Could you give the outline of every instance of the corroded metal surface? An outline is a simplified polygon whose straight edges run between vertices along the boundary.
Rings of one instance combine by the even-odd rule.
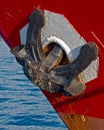
[[[86,116],[82,115],[74,114],[76,113],[66,114],[66,115],[61,113],[59,114],[63,120],[63,122],[64,120],[67,125],[68,123],[68,129],[71,130],[103,130],[104,126],[103,119],[100,119]]]

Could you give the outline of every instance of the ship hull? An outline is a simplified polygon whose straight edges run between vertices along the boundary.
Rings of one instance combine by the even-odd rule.
[[[104,89],[103,80],[104,74],[102,71],[104,68],[103,63],[104,65],[104,37],[103,32],[104,24],[104,10],[103,6],[104,2],[100,0],[101,1],[93,0],[84,1],[80,0],[79,2],[71,1],[64,1],[64,2],[56,0],[56,2],[53,2],[53,0],[46,1],[40,0],[25,0],[21,1],[19,0],[14,2],[13,0],[6,0],[6,2],[2,0],[0,2],[0,33],[3,38],[11,49],[21,44],[20,34],[20,30],[29,22],[29,17],[32,12],[33,11],[38,8],[45,9],[50,11],[59,13],[64,15],[72,25],[78,32],[86,41],[93,41],[98,45],[99,49],[99,67],[98,74],[97,78],[93,80],[86,84],[87,86],[85,93],[76,97],[67,97],[60,94],[61,93],[55,94],[51,94],[47,92],[43,91],[43,92],[52,105],[56,111],[60,116],[67,126],[69,128],[72,130],[103,130],[104,126],[104,111],[103,113],[104,107],[103,103],[104,95]]]

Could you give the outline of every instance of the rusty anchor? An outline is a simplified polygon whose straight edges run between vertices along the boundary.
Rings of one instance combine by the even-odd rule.
[[[40,10],[36,10],[31,14],[30,19],[30,20],[27,31],[26,44],[18,47],[13,48],[11,51],[15,56],[17,61],[23,68],[23,70],[28,79],[43,90],[53,93],[55,92],[59,92],[66,96],[70,96],[71,95],[75,96],[78,95],[84,91],[86,87],[85,83],[80,79],[81,75],[80,75],[91,63],[97,59],[98,53],[98,49],[97,45],[93,42],[89,42],[83,45],[79,50],[79,54],[72,62],[68,57],[65,50],[60,46],[60,43],[57,43],[57,39],[50,42],[43,46],[41,39],[41,33],[42,29],[45,25],[45,15],[44,11]]]

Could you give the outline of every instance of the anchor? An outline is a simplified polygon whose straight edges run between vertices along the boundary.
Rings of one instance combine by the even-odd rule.
[[[15,56],[17,61],[23,68],[23,70],[28,79],[35,85],[40,87],[41,89],[49,92],[52,93],[60,92],[62,94],[66,96],[75,96],[81,94],[86,88],[85,82],[83,82],[81,75],[85,69],[87,69],[91,63],[97,59],[98,53],[98,49],[97,45],[93,42],[88,42],[80,47],[78,56],[73,60],[70,57],[67,52],[71,50],[70,49],[65,42],[61,39],[54,36],[49,39],[47,36],[46,40],[44,45],[41,38],[42,29],[44,28],[46,20],[45,11],[41,10],[38,9],[31,14],[29,23],[27,31],[26,44],[13,48],[11,51]],[[67,47],[69,49],[63,49],[65,48]],[[63,46],[64,43],[64,47]]]

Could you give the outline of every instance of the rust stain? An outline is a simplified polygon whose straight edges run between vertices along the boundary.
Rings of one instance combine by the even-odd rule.
[[[74,113],[68,114],[59,113],[60,116],[67,125],[68,129],[69,130],[103,130],[104,128],[104,119],[100,119],[86,116],[82,115],[78,115]]]

